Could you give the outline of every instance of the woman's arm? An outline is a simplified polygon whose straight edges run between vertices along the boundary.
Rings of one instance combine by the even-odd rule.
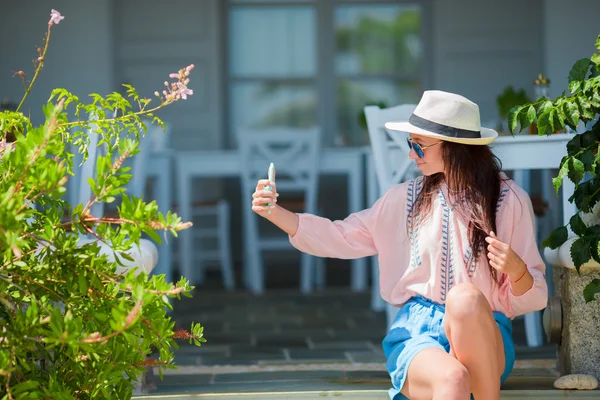
[[[276,204],[275,207],[271,209],[271,213],[264,216],[265,218],[278,227],[290,236],[295,236],[298,230],[299,224],[299,218],[298,214],[292,212]]]
[[[306,213],[296,214],[276,205],[278,195],[274,189],[272,193],[264,187],[274,184],[267,180],[260,180],[253,196],[252,208],[254,212],[270,221],[289,235],[291,244],[300,251],[317,256],[324,257],[347,259],[358,258],[375,255],[377,251],[373,237],[382,213],[386,208],[386,199],[395,189],[390,190],[369,209],[354,213],[343,220],[334,221]],[[388,209],[398,209],[391,205]],[[403,223],[399,219],[398,223]]]

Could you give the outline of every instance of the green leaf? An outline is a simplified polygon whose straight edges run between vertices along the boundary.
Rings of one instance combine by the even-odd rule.
[[[548,100],[540,104],[538,111],[538,115],[540,115],[544,113],[544,112],[553,107],[553,105],[552,101]]]
[[[600,263],[600,253],[598,252],[600,244],[600,236],[598,236],[600,232],[596,232],[593,234],[597,237],[593,240],[592,244],[591,253],[592,258],[597,262]],[[588,231],[589,233],[589,229],[588,227]]]
[[[581,149],[581,135],[575,135],[567,144],[567,152],[569,156],[573,156],[578,153]]]
[[[569,171],[568,175],[570,180],[574,183],[579,183],[583,178],[585,170],[584,165],[579,159],[575,158],[570,158],[569,163]]]
[[[590,120],[594,119],[595,115],[595,113],[592,109],[592,105],[587,97],[582,95],[578,97],[578,102],[580,106],[582,115],[585,119]]]
[[[570,92],[574,94],[574,90],[571,89],[573,82],[578,82],[576,91],[583,80],[584,81],[589,70],[589,68],[592,63],[590,59],[586,58],[582,58],[575,63],[569,73],[568,79]]]
[[[564,104],[564,110],[568,121],[574,129],[579,123],[580,115],[578,106],[571,101],[566,101]]]
[[[529,121],[527,115],[527,107],[523,107],[520,111],[518,115],[518,117],[520,125],[520,131],[521,131],[526,128],[529,124]]]
[[[595,157],[593,152],[591,149],[587,149],[578,156],[578,159],[582,161],[584,165],[586,171],[592,172],[595,161]]]
[[[538,119],[538,134],[540,135],[544,135],[548,129],[550,124],[550,119],[552,108],[549,108],[541,114]],[[552,133],[551,129],[548,133]]]
[[[586,237],[583,237],[576,240],[572,245],[570,251],[571,256],[577,270],[578,271],[581,266],[590,260],[591,256],[590,248],[591,242],[590,238]]]
[[[585,233],[587,228],[585,224],[578,213],[571,217],[569,224],[570,224],[571,228],[575,234],[579,236],[583,236]]]
[[[571,81],[568,86],[569,90],[570,93],[574,93],[578,91],[581,85],[582,81],[581,81],[573,80],[575,81]]]
[[[529,122],[529,123],[533,123],[536,117],[536,111],[534,106],[532,105],[530,105],[527,111],[527,118]]]
[[[600,94],[599,94],[596,92],[594,92],[591,99],[590,100],[591,105],[596,108],[599,109],[600,109]]]
[[[596,40],[595,45],[595,46],[598,51],[600,51],[600,36],[599,34]]]
[[[568,238],[568,230],[566,226],[562,226],[552,231],[548,237],[542,242],[543,247],[548,247],[552,249],[555,249],[562,245]]]
[[[594,300],[595,299],[595,295],[600,293],[600,279],[594,279],[585,287],[583,293],[586,303],[588,303]]]
[[[555,116],[556,112],[554,108],[550,108],[549,111],[548,122],[551,129],[549,133],[551,133],[555,132]]]
[[[516,107],[511,108],[508,115],[508,121],[509,129],[511,133],[514,133],[518,123],[518,115],[521,110],[524,107],[520,106],[516,106]]]

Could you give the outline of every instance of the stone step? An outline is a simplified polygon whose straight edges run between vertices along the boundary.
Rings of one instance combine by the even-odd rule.
[[[133,396],[134,400],[180,400],[203,399],[226,400],[262,400],[266,399],[291,400],[300,400],[332,398],[372,400],[390,400],[387,391],[383,390],[349,390],[337,391],[295,391],[239,393],[235,392],[214,394],[201,393],[197,394]],[[503,390],[501,393],[501,400],[518,399],[544,400],[559,399],[596,399],[600,398],[600,391],[596,390],[590,391],[570,391],[548,390]]]
[[[185,367],[175,370],[166,370],[162,380],[154,378],[157,389],[148,395],[133,397],[138,400],[149,399],[213,399],[217,400],[238,399],[312,399],[338,397],[358,399],[388,399],[387,390],[389,386],[389,377],[380,364],[324,364],[290,364],[259,366]],[[600,399],[600,390],[588,391],[563,391],[553,389],[553,383],[558,374],[552,369],[547,368],[548,360],[528,360],[517,363],[518,367],[503,385],[501,399]]]

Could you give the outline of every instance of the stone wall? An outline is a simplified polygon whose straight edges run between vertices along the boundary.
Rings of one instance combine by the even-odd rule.
[[[586,374],[593,375],[600,380],[600,298],[586,304],[583,294],[584,287],[593,279],[600,278],[600,268],[581,268],[579,277],[575,269],[557,267],[553,267],[556,293],[561,295],[563,325],[559,350],[557,368],[562,375],[571,374]]]

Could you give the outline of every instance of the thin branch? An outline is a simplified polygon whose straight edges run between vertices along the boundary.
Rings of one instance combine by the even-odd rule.
[[[36,80],[39,73],[43,67],[45,58],[48,48],[50,39],[51,31],[51,24],[49,24],[45,40],[45,45],[42,53],[40,57],[38,58],[39,62],[36,69],[34,76],[31,81],[21,101],[17,107],[16,112],[18,112],[23,104],[25,100],[28,96]]]

